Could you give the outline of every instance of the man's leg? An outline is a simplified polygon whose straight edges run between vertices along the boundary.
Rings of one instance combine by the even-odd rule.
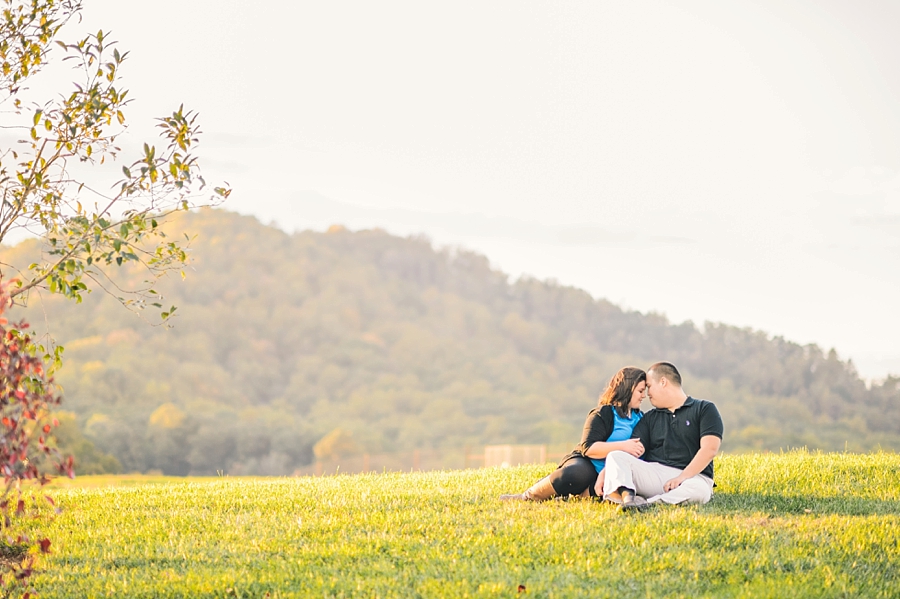
[[[625,488],[633,491],[638,495],[644,497],[656,496],[663,493],[663,484],[668,480],[678,475],[679,470],[665,466],[661,464],[643,461],[622,451],[613,451],[606,456],[606,478],[604,484],[604,498],[621,504],[620,489]]]
[[[691,503],[705,504],[711,499],[712,493],[712,481],[706,477],[701,475],[697,475],[686,481],[676,488],[671,491],[648,497],[648,502],[651,503],[661,502],[670,504]]]

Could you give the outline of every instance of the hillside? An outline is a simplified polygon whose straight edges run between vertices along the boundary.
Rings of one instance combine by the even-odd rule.
[[[77,306],[58,297],[32,295],[26,308],[16,308],[11,316],[26,316],[39,330],[48,326],[65,349],[65,367],[58,377],[80,432],[100,450],[116,456],[125,471],[161,470],[172,474],[248,473],[285,474],[313,461],[312,445],[338,427],[353,433],[347,452],[387,452],[495,443],[575,443],[584,418],[610,376],[621,366],[669,359],[684,369],[687,392],[717,402],[726,423],[725,449],[731,452],[801,446],[825,449],[900,448],[900,379],[891,378],[868,389],[850,364],[814,345],[803,346],[760,332],[711,323],[671,325],[663,316],[625,311],[580,290],[531,279],[511,281],[479,255],[460,250],[435,250],[427,239],[395,237],[378,230],[351,232],[335,226],[329,233],[303,232],[291,235],[235,213],[209,210],[186,215],[172,224],[171,233],[195,235],[192,266],[184,281],[172,277],[159,289],[179,308],[174,328],[153,327],[98,290]],[[34,241],[3,249],[4,263],[26,264],[39,248]]]

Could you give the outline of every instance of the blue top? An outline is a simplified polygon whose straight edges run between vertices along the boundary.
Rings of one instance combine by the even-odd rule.
[[[615,408],[613,408],[614,423],[614,427],[612,432],[606,442],[613,442],[627,440],[631,438],[633,430],[644,414],[639,410],[632,410],[629,418],[623,418]],[[605,467],[605,459],[591,459],[598,473]]]

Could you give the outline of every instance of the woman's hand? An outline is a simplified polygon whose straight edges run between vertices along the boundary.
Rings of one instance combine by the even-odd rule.
[[[631,439],[620,442],[622,446],[620,450],[625,452],[635,457],[640,457],[645,451],[644,447],[639,439]]]
[[[598,475],[594,488],[597,497],[603,498],[603,494],[603,489],[605,478],[605,467]]]

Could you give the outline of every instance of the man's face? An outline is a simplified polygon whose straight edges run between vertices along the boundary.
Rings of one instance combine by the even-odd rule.
[[[648,373],[646,381],[647,385],[646,389],[647,395],[651,403],[655,407],[659,407],[658,402],[662,400],[663,393],[666,382],[664,378],[660,380],[657,380],[653,372]]]

